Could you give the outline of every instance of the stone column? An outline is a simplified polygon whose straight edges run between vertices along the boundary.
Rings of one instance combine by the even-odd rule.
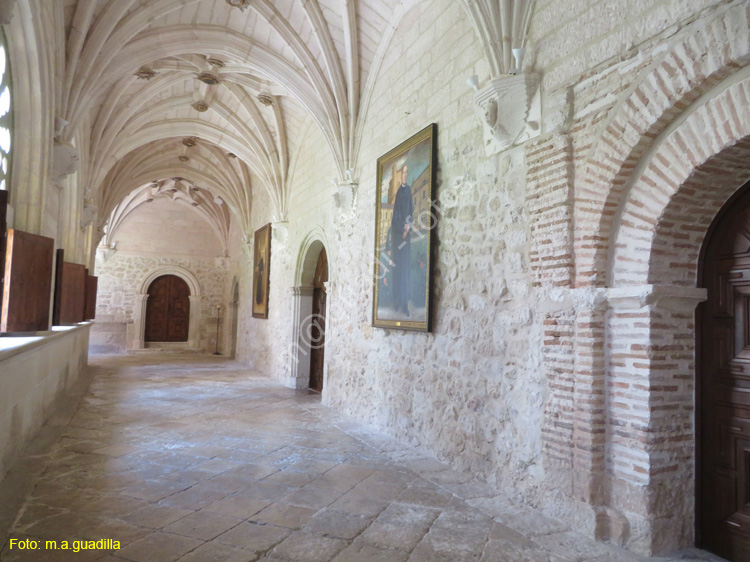
[[[190,301],[190,316],[189,323],[188,346],[189,349],[200,349],[200,333],[201,311],[201,297],[192,295],[189,297]]]
[[[293,322],[292,339],[289,346],[288,353],[290,363],[289,376],[289,387],[304,388],[308,384],[310,369],[310,343],[309,339],[310,319],[312,312],[313,287],[308,287],[291,287],[292,299]]]
[[[706,298],[706,289],[666,286],[644,285],[610,289],[608,299],[610,309],[607,324],[607,462],[611,472],[610,499],[611,539],[641,554],[673,550],[693,544],[694,515],[695,411],[695,307]]]
[[[143,349],[145,346],[145,330],[146,310],[148,294],[136,294],[134,300],[133,319],[134,333],[133,340],[126,342],[126,347],[130,349]]]

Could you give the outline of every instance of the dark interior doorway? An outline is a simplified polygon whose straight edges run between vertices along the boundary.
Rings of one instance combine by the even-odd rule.
[[[697,400],[698,422],[698,477],[696,514],[699,546],[714,552],[733,562],[750,561],[750,184],[748,184],[723,208],[712,225],[703,248],[701,259],[701,285],[708,290],[708,299],[698,309],[698,355],[699,375]]]
[[[327,296],[325,284],[328,280],[328,264],[326,250],[322,249],[318,258],[313,283],[312,321],[310,327],[310,345],[311,351],[309,388],[318,391],[322,391],[323,387],[324,363],[325,333],[327,306]]]
[[[153,281],[149,287],[146,310],[145,337],[145,342],[187,342],[189,333],[190,303],[190,291],[186,282],[178,276],[172,275],[164,275]]]

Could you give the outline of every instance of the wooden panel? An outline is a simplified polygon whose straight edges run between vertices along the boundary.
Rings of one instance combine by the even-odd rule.
[[[63,262],[62,273],[61,298],[60,307],[60,324],[73,324],[84,321],[84,317],[86,286],[86,270],[85,265]]]
[[[96,305],[98,286],[98,277],[89,275],[86,275],[86,290],[85,313],[85,320],[91,320],[95,319],[96,311]]]
[[[53,317],[52,321],[53,325],[61,325],[61,307],[62,297],[63,275],[64,249],[56,249],[55,270],[54,296],[53,301]]]
[[[2,313],[0,319],[0,330],[7,332],[43,331],[49,329],[49,311],[51,298],[54,246],[53,239],[12,229],[8,231],[5,267],[5,278],[2,301]]]
[[[6,252],[5,246],[7,226],[8,192],[0,189],[0,296],[3,294],[4,264]]]

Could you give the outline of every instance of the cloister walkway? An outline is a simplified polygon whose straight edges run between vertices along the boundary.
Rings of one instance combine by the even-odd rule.
[[[89,371],[76,396],[67,399],[0,485],[0,526],[3,562],[23,561],[246,562],[258,560],[320,562],[459,562],[463,561],[552,562],[594,561],[633,562],[644,560],[619,549],[591,541],[560,522],[514,504],[501,493],[415,449],[361,425],[321,404],[317,394],[286,389],[273,381],[234,362],[210,356],[141,354],[117,356],[92,356]],[[61,550],[64,541],[105,540],[119,541],[119,550]],[[697,550],[651,560],[720,560]],[[21,550],[9,540],[40,540],[38,550]]]

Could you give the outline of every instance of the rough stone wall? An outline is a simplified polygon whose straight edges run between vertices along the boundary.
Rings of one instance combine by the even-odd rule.
[[[354,220],[340,221],[332,207],[334,166],[315,127],[310,128],[293,168],[290,226],[284,240],[274,240],[271,277],[271,319],[264,321],[242,316],[242,358],[292,385],[287,348],[291,343],[291,289],[303,240],[313,232],[326,244],[331,269],[324,401],[502,487],[508,493],[571,521],[601,539],[613,540],[645,553],[683,546],[692,543],[692,437],[693,347],[684,343],[694,334],[693,313],[683,305],[655,309],[644,293],[624,310],[608,293],[607,258],[627,182],[658,135],[654,121],[665,127],[698,96],[679,97],[685,86],[679,75],[688,70],[697,83],[709,57],[697,54],[703,41],[718,53],[740,33],[728,25],[721,40],[715,21],[727,10],[743,7],[741,1],[656,1],[540,2],[532,26],[529,67],[543,74],[542,136],[495,157],[485,156],[481,130],[465,80],[473,74],[488,79],[480,43],[457,1],[420,2],[398,25],[371,98],[360,157],[357,213]],[[371,328],[376,158],[431,122],[438,123],[438,198],[448,189],[459,195],[456,206],[442,204],[435,271],[433,334],[421,334]],[[252,210],[257,229],[271,219],[271,208],[264,200]],[[249,298],[251,268],[245,260],[232,266],[243,276],[244,298]],[[670,420],[651,406],[662,403],[682,415]],[[680,255],[681,237],[667,240],[668,250]],[[728,74],[717,73],[699,92],[704,93]],[[689,231],[692,256],[702,235]],[[658,342],[667,341],[683,347],[672,353]],[[634,200],[631,213],[639,218],[640,200]],[[647,225],[652,231],[661,217],[652,215]],[[693,283],[680,271],[681,285]],[[679,439],[667,442],[677,427]]]
[[[97,252],[95,274],[99,277],[96,318],[91,335],[92,351],[119,352],[134,348],[136,333],[134,323],[135,309],[144,279],[154,270],[168,266],[176,266],[186,269],[196,277],[200,286],[199,348],[213,353],[216,343],[216,306],[221,304],[225,312],[228,260],[220,257],[220,245],[210,226],[191,210],[166,199],[157,199],[147,208],[141,207],[128,218],[116,235],[117,251],[107,258],[104,253]]]

